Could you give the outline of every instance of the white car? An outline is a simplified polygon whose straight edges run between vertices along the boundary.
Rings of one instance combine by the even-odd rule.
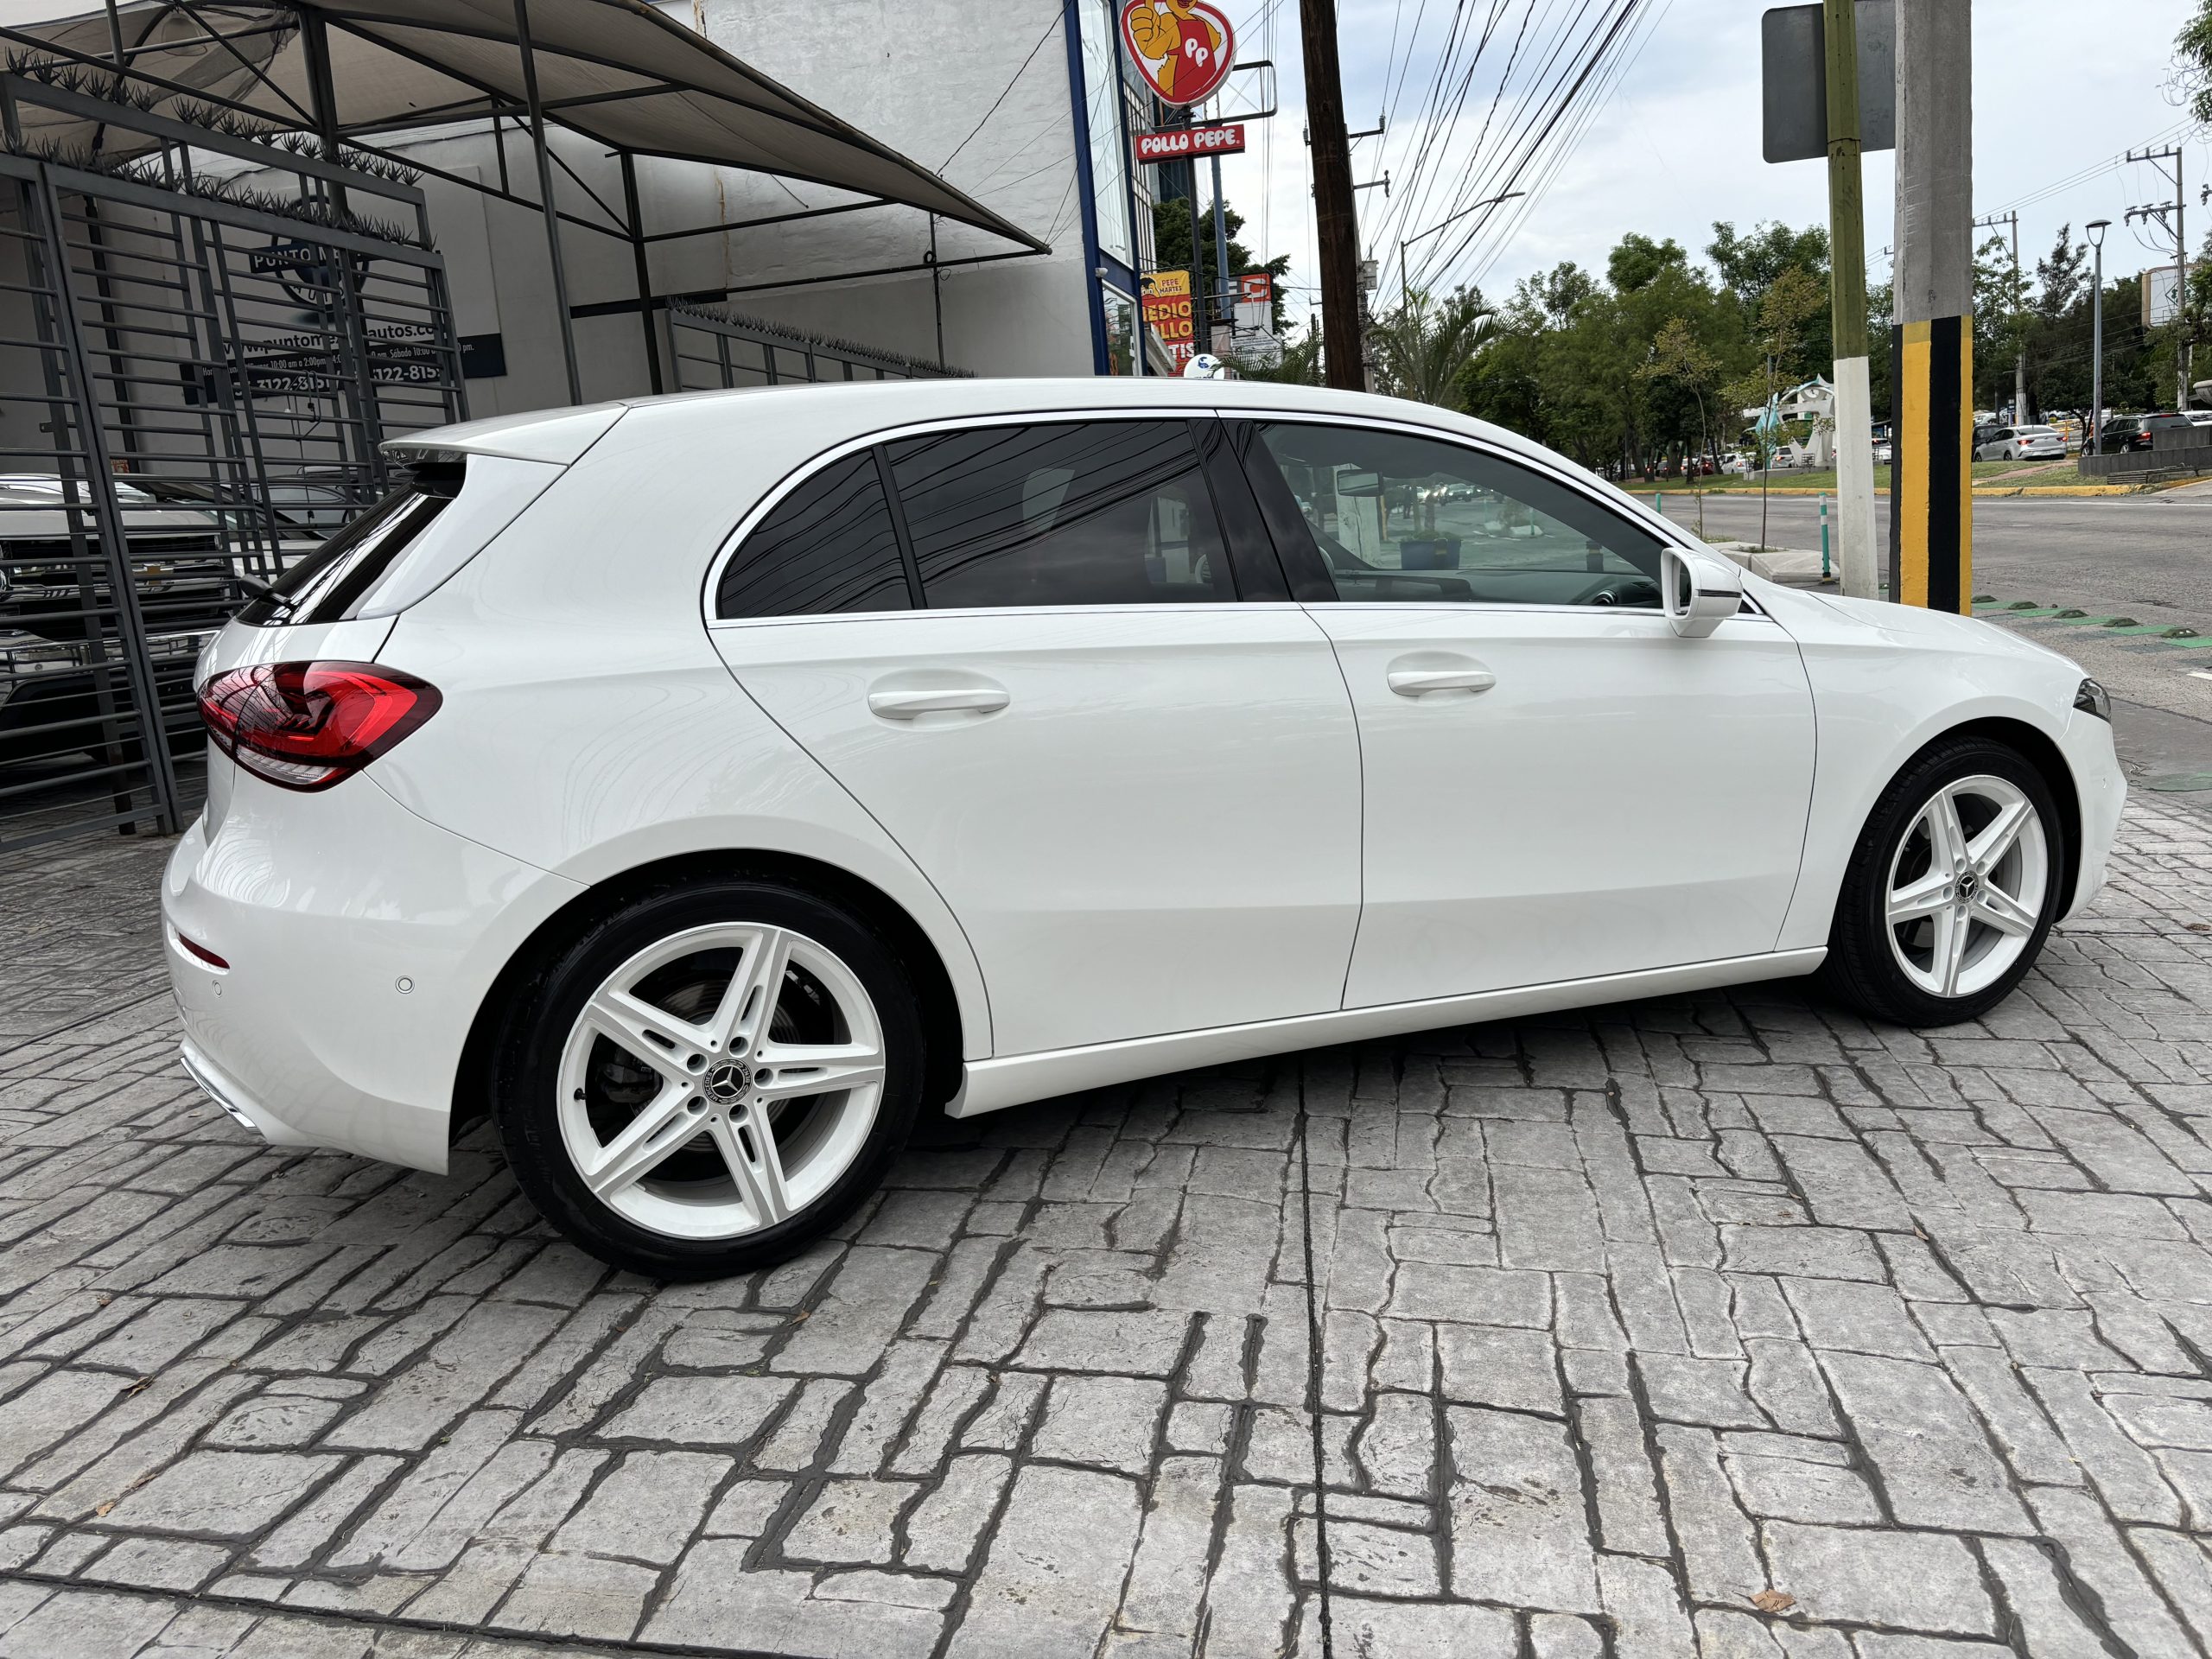
[[[1261,382],[930,380],[737,391],[503,417],[412,438],[427,479],[341,532],[213,640],[198,671],[213,741],[208,805],[169,863],[163,909],[188,1070],[220,1104],[266,1137],[441,1170],[460,1126],[488,1112],[523,1188],[563,1232],[608,1261],[669,1278],[715,1275],[777,1260],[854,1210],[924,1111],[965,1116],[1179,1069],[1583,1005],[1810,974],[1875,1016],[1918,1026],[1972,1018],[2012,989],[2058,920],[2097,890],[2124,794],[2102,691],[2060,656],[1968,617],[1803,592],[1754,579],[1622,493],[1519,436],[1421,404]]]
[[[1999,427],[1987,433],[1974,450],[1974,459],[1982,461],[2063,460],[2067,453],[2066,441],[2055,427],[2045,425],[2025,425],[2014,427]]]

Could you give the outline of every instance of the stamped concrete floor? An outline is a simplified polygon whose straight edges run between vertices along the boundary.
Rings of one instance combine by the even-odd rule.
[[[48,1659],[752,1652],[874,1658],[1326,1655],[1367,1659],[1965,1659],[1971,1655],[2198,1656],[2212,1637],[2212,839],[2204,819],[2157,802],[2131,810],[2112,886],[1986,1023],[1923,1036],[1869,1027],[1781,986],[1601,1009],[1178,1077],[942,1127],[839,1240],[758,1277],[668,1290],[614,1273],[550,1238],[480,1133],[442,1178],[261,1147],[195,1096],[178,1071],[151,906],[162,844],[106,841],[0,870],[0,1652]]]

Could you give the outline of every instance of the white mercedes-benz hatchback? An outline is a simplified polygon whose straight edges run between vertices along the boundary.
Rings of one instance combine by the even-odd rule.
[[[410,440],[409,486],[334,537],[211,642],[198,672],[213,747],[208,804],[169,862],[164,916],[188,1071],[219,1103],[275,1144],[327,1146],[437,1172],[460,1126],[489,1113],[524,1191],[569,1236],[610,1262],[669,1278],[721,1274],[779,1259],[853,1211],[925,1110],[967,1116],[1194,1065],[1586,1004],[1811,973],[1873,1016],[1916,1025],[1970,1019],[2012,990],[2054,925],[2098,888],[2123,798],[2103,691],[2062,658],[1974,620],[1769,585],[1586,472],[1505,431],[1414,403],[1259,384],[1146,380],[878,383],[677,397],[477,422]]]

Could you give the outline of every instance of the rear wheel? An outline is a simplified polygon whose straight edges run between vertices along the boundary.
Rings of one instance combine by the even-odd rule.
[[[843,1219],[874,1187],[911,1129],[923,1089],[922,1039],[912,985],[892,946],[861,918],[809,893],[766,883],[727,880],[671,890],[639,900],[592,930],[559,957],[529,1001],[501,1080],[499,1122],[522,1188],[571,1239],[614,1265],[671,1280],[721,1276],[781,1261]]]
[[[2017,750],[1987,739],[1965,738],[1938,745],[1917,759],[1889,788],[1871,814],[1847,872],[1822,978],[1834,991],[1870,1014],[1909,1026],[1943,1025],[1974,1019],[2010,994],[2037,959],[2059,908],[2063,846],[2061,822],[2046,782]]]

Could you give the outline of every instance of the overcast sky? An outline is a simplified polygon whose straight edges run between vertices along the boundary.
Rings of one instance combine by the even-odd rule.
[[[1460,254],[1445,282],[1478,280],[1488,296],[1503,301],[1517,278],[1568,258],[1602,270],[1605,252],[1628,230],[1674,239],[1700,257],[1716,219],[1826,224],[1825,168],[1817,161],[1770,166],[1760,160],[1759,4],[1753,0],[1648,0],[1632,57],[1546,186]],[[2120,163],[2127,149],[2179,143],[2183,146],[2192,250],[2212,221],[2197,193],[2212,177],[2212,143],[2186,122],[2170,90],[2173,40],[2196,0],[1986,0],[1974,8],[1974,204],[1980,215],[2018,208],[2024,261],[2048,250],[2061,225],[2107,218],[2107,275],[2164,262],[2123,220],[2128,206],[2171,198],[2171,188],[2150,165]],[[1424,124],[1419,117],[1457,0],[1338,0],[1344,82],[1351,127],[1373,127],[1402,76],[1393,130],[1354,144],[1354,178],[1393,177],[1391,201],[1378,189],[1360,192],[1363,238],[1390,271],[1379,297],[1395,297],[1395,236],[1417,232],[1451,207],[1452,188],[1472,170],[1483,118],[1491,119],[1489,155],[1515,115],[1510,99],[1491,109],[1514,29],[1534,7],[1534,35],[1578,6],[1544,0],[1465,0],[1469,18],[1502,20],[1476,71],[1442,165],[1430,159],[1425,219],[1407,223],[1403,188]],[[1313,302],[1314,251],[1296,0],[1220,0],[1237,30],[1239,60],[1274,59],[1281,113],[1253,128],[1253,149],[1223,163],[1228,200],[1251,221],[1242,239],[1259,256],[1291,255],[1294,318]],[[1892,215],[1891,155],[1866,158],[1866,238],[1873,277],[1885,276]],[[1450,252],[1457,231],[1415,246],[1416,283],[1421,245]]]

